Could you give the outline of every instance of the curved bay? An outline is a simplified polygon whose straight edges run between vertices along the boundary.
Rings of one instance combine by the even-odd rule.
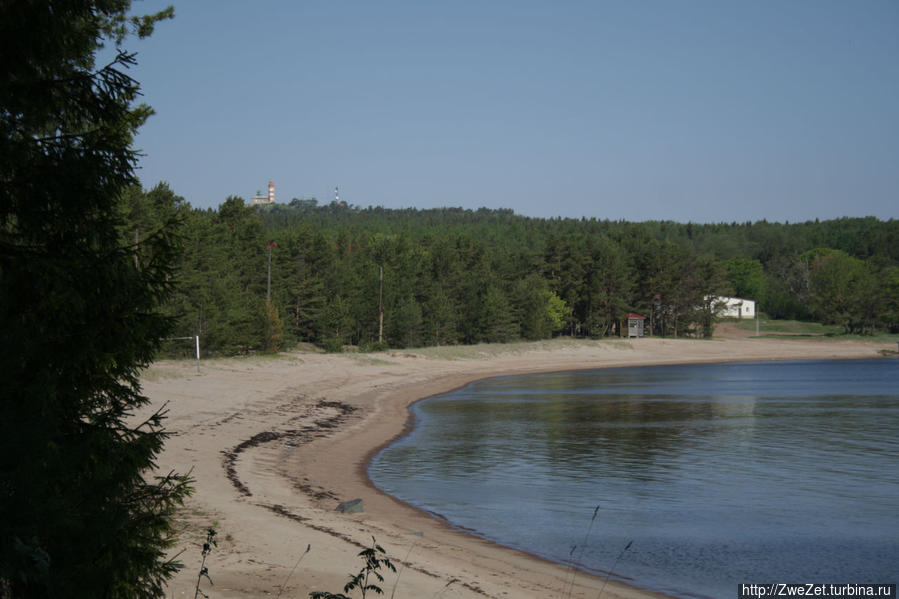
[[[848,361],[717,364],[591,370],[487,379],[414,405],[417,423],[412,432],[381,452],[368,468],[375,485],[415,506],[441,514],[451,522],[484,537],[564,563],[574,561],[599,574],[613,568],[615,576],[644,587],[683,597],[735,596],[736,584],[747,582],[893,582],[899,560],[899,442],[899,360],[858,360]],[[586,545],[583,538],[597,504],[601,510]],[[630,540],[632,547],[617,559]]]

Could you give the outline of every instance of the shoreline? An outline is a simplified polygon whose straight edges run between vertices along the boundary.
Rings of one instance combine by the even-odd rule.
[[[605,579],[548,560],[468,533],[378,490],[367,476],[370,459],[415,424],[410,405],[481,379],[521,374],[601,368],[715,362],[874,358],[885,345],[877,342],[762,339],[643,339],[631,341],[566,341],[360,354],[287,353],[275,358],[237,358],[207,361],[200,374],[188,374],[195,363],[163,362],[152,367],[143,380],[144,391],[156,407],[168,400],[170,413],[166,428],[174,433],[159,461],[161,470],[194,471],[196,493],[179,516],[183,569],[169,586],[170,597],[191,596],[195,588],[200,539],[207,525],[219,530],[219,546],[207,561],[216,597],[245,597],[282,593],[282,597],[306,597],[311,590],[339,592],[358,563],[355,555],[376,538],[400,569],[398,580],[388,575],[381,587],[400,598],[426,596],[491,597],[596,596]],[[602,596],[637,599],[664,596],[610,580]],[[343,514],[333,511],[338,502],[363,498],[365,513]],[[227,462],[245,491],[224,474]]]
[[[478,531],[453,524],[451,520],[442,514],[415,506],[378,488],[369,474],[369,467],[376,456],[382,451],[413,431],[416,419],[410,410],[414,405],[438,396],[453,393],[479,381],[508,376],[522,376],[521,372],[514,374],[496,374],[475,378],[449,389],[430,394],[414,400],[406,406],[407,414],[407,422],[403,425],[403,430],[381,444],[369,450],[357,468],[357,475],[364,480],[371,491],[398,503],[406,508],[434,521],[454,533],[479,540],[501,551],[513,552],[556,568],[562,568],[570,572],[577,571],[577,576],[587,577],[606,585],[605,575],[593,573],[572,564],[567,565],[535,553],[508,545],[479,534]],[[664,594],[616,579],[609,578],[608,583],[636,593],[635,598],[648,598],[671,599],[669,595]],[[547,374],[555,372],[567,372],[578,371],[584,369],[565,369],[567,370],[533,371],[523,374]],[[618,597],[615,593],[610,597]]]
[[[380,445],[369,450],[358,469],[358,475],[366,481],[369,488],[374,492],[386,496],[408,508],[435,520],[459,534],[477,538],[503,551],[512,551],[557,567],[571,570],[576,569],[579,576],[598,579],[601,584],[607,584],[606,575],[609,575],[608,584],[624,587],[645,596],[671,599],[671,596],[660,591],[639,586],[638,581],[627,582],[614,578],[614,571],[598,574],[570,564],[565,564],[547,557],[494,540],[482,535],[478,531],[453,524],[451,520],[442,514],[424,509],[396,497],[380,489],[371,478],[369,471],[370,464],[380,452],[412,432],[415,424],[415,418],[411,410],[414,405],[441,395],[449,394],[459,391],[472,384],[485,380],[534,374],[548,374],[594,370],[607,370],[661,366],[677,366],[702,364],[751,363],[866,359],[862,358],[830,357],[815,357],[817,358],[765,359],[748,360],[742,359],[730,359],[701,361],[687,360],[680,362],[649,362],[636,365],[623,365],[600,366],[585,368],[570,368],[543,370],[539,369],[512,373],[504,372],[475,377],[454,387],[415,399],[406,406],[408,417],[402,431]],[[868,359],[879,358],[884,356],[873,356]]]

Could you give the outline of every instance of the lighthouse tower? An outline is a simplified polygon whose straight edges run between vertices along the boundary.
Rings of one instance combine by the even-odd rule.
[[[268,186],[268,194],[264,195],[259,191],[257,191],[255,196],[252,197],[250,201],[251,205],[261,205],[274,204],[274,183],[270,179]]]

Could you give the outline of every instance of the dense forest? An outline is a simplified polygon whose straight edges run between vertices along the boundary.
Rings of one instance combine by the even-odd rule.
[[[230,197],[216,210],[193,209],[163,183],[149,191],[133,188],[125,200],[128,222],[122,235],[137,240],[158,230],[166,219],[180,222],[184,253],[176,276],[177,294],[168,307],[183,335],[198,335],[206,352],[271,351],[300,342],[312,342],[335,352],[350,344],[365,349],[540,339],[558,335],[597,337],[619,334],[627,312],[645,314],[648,333],[667,336],[710,336],[720,307],[714,299],[724,294],[758,301],[761,311],[771,318],[813,320],[841,326],[848,334],[899,330],[899,221],[857,217],[790,224],[765,222],[717,224],[528,218],[507,210],[361,208],[337,202],[320,206],[313,199],[249,208],[241,198]]]

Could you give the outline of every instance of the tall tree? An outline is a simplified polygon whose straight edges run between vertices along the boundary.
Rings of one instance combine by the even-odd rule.
[[[515,315],[520,327],[520,336],[525,339],[532,340],[550,338],[554,331],[561,329],[568,313],[567,307],[561,299],[550,290],[546,280],[536,275],[531,275],[514,283],[512,290],[511,298]]]
[[[899,332],[899,267],[894,266],[886,268],[882,271],[882,283],[885,287],[886,303],[883,318],[883,324],[893,333]]]
[[[185,477],[153,474],[165,436],[159,411],[137,427],[131,422],[134,411],[149,402],[140,392],[138,374],[151,360],[170,324],[158,309],[168,295],[178,244],[172,227],[163,227],[133,242],[133,235],[121,235],[130,226],[118,202],[129,186],[135,185],[133,136],[151,110],[135,103],[139,85],[126,73],[135,57],[120,50],[108,65],[95,67],[95,55],[104,44],[120,46],[130,31],[149,36],[156,21],[172,15],[171,9],[148,17],[129,18],[130,0],[81,0],[30,2],[1,0],[0,31],[4,68],[0,83],[0,344],[0,514],[0,597],[158,597],[176,565],[165,558],[172,539],[171,514],[189,490]]]
[[[733,288],[732,292],[736,297],[752,299],[758,301],[763,296],[764,280],[763,266],[760,261],[744,258],[733,258],[726,261],[724,265],[728,280]]]
[[[495,285],[489,285],[482,297],[483,308],[480,314],[481,320],[481,340],[488,342],[508,342],[517,338],[519,327],[515,322],[511,306],[503,291]]]
[[[769,262],[763,287],[764,292],[761,307],[771,318],[803,319],[809,317],[809,311],[808,304],[809,296],[810,274],[809,261],[795,256],[778,256]]]
[[[621,246],[604,237],[591,239],[589,246],[591,265],[586,278],[587,309],[585,313],[587,331],[593,336],[601,337],[608,333],[615,322],[623,318],[627,311],[627,300],[630,294],[631,279],[626,256]]]
[[[714,260],[706,258],[699,258],[696,263],[694,285],[696,299],[694,301],[697,306],[694,317],[696,325],[696,332],[704,338],[709,338],[713,336],[715,324],[718,318],[718,314],[724,309],[726,303],[719,298],[724,294],[728,287],[724,268]]]
[[[809,253],[805,256],[810,262],[810,305],[813,312],[821,321],[842,326],[848,333],[869,333],[874,329],[875,311],[881,311],[887,302],[884,296],[885,281],[881,279],[870,265],[839,250],[818,251]]]

